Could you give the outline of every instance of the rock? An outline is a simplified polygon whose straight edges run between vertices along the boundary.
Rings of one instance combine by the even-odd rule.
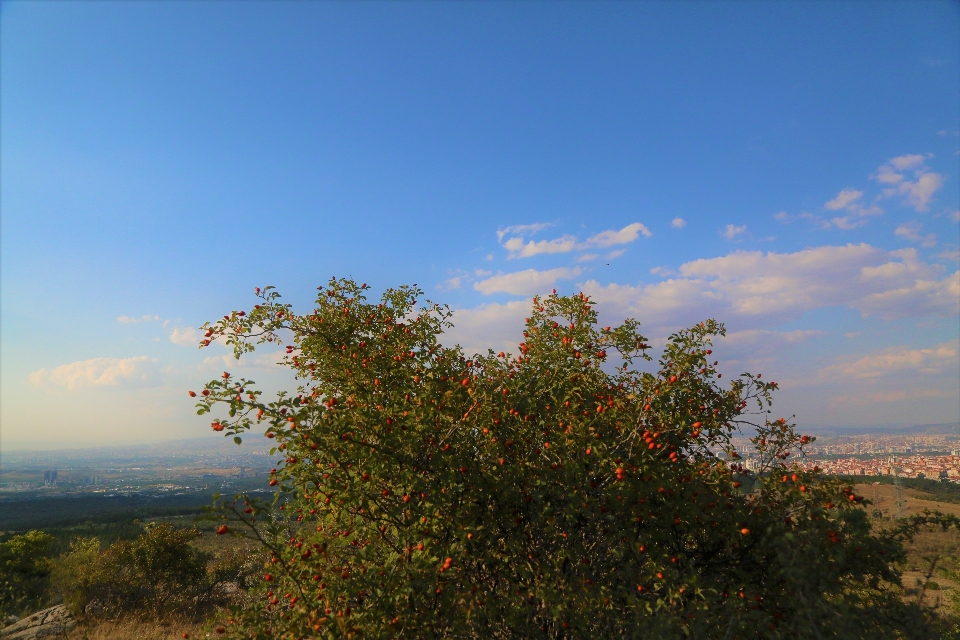
[[[76,623],[71,614],[64,605],[58,605],[30,615],[11,625],[4,628],[0,633],[0,637],[4,640],[31,640],[38,638],[61,636],[65,636],[67,630],[73,627]]]

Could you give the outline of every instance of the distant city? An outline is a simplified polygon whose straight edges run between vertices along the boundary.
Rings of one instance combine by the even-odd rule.
[[[835,430],[829,435],[818,436],[814,443],[806,447],[805,456],[798,461],[801,467],[810,470],[816,467],[829,474],[870,476],[897,475],[904,477],[934,479],[960,483],[960,423],[923,425],[896,430],[884,430],[880,433],[862,433],[846,435],[837,435],[841,430]],[[744,460],[744,467],[754,470],[759,464],[748,438],[736,438],[734,443]]]
[[[231,441],[199,439],[150,445],[35,452],[21,451],[4,453],[0,467],[0,501],[4,495],[31,493],[40,496],[61,496],[85,493],[126,495],[137,494],[177,495],[182,493],[223,491],[240,485],[249,486],[251,479],[265,478],[272,465],[268,447],[249,444],[238,446]]]

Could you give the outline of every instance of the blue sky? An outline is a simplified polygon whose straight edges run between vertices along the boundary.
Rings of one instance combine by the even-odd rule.
[[[152,441],[209,434],[185,393],[223,370],[225,349],[196,350],[196,327],[232,309],[249,308],[254,287],[272,284],[303,310],[330,275],[356,277],[376,289],[412,282],[457,310],[454,339],[470,349],[516,345],[530,295],[551,289],[595,295],[605,322],[635,316],[657,345],[678,327],[712,316],[726,323],[731,334],[716,347],[727,372],[760,371],[782,383],[777,409],[807,425],[896,425],[960,420],[960,67],[960,10],[955,3],[115,3],[0,3],[2,306],[2,444],[17,448]],[[230,367],[274,386],[284,384],[273,353]]]

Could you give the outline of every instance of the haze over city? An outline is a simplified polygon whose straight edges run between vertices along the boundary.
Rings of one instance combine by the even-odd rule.
[[[213,435],[186,393],[226,370],[253,378],[270,390],[287,381],[274,346],[237,363],[220,343],[198,351],[201,324],[254,304],[254,286],[273,285],[302,312],[330,276],[351,276],[372,286],[374,297],[387,287],[417,283],[431,300],[452,305],[456,327],[447,339],[469,350],[516,350],[532,294],[585,292],[596,300],[603,324],[635,316],[656,348],[671,332],[712,316],[725,323],[729,334],[714,347],[725,378],[749,369],[779,383],[775,412],[795,416],[800,428],[897,427],[960,421],[960,93],[956,3],[705,4],[3,3],[0,109],[2,180],[2,373],[0,443],[5,451],[145,443]]]

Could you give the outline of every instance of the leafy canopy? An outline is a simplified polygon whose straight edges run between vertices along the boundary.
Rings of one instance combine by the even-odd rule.
[[[257,424],[277,443],[272,453],[284,456],[268,480],[276,491],[269,505],[242,495],[224,505],[231,522],[220,529],[258,537],[271,553],[253,606],[237,609],[222,631],[244,637],[704,637],[891,637],[934,633],[918,609],[905,606],[888,586],[899,579],[891,564],[904,556],[895,537],[872,535],[860,498],[833,478],[789,468],[790,457],[808,442],[784,419],[767,419],[775,384],[750,374],[722,382],[709,348],[724,327],[712,319],[670,336],[655,375],[636,370],[650,349],[635,320],[600,329],[593,302],[585,295],[534,297],[518,354],[467,354],[439,342],[452,317],[448,308],[429,303],[416,307],[422,291],[410,286],[387,290],[379,303],[367,302],[365,285],[333,278],[319,293],[314,311],[299,316],[268,286],[250,312],[236,311],[209,325],[202,346],[225,340],[238,358],[263,343],[288,343],[282,364],[295,371],[299,386],[265,403],[251,381],[227,373],[206,385],[198,401],[200,414],[226,407],[211,427],[237,440]],[[753,430],[762,468],[757,476],[742,475],[729,439],[744,426]]]
[[[15,615],[36,609],[44,603],[49,584],[50,566],[50,549],[54,539],[49,534],[39,531],[33,530],[23,534],[15,535],[0,543],[0,621],[4,621],[7,615]]]

